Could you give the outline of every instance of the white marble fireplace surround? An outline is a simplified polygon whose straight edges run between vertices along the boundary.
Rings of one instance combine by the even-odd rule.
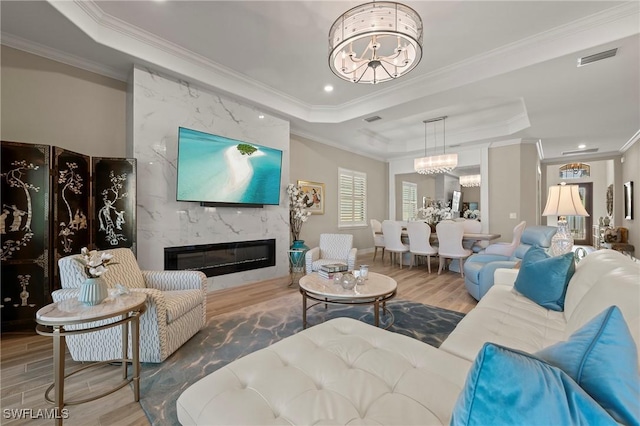
[[[260,119],[260,111],[209,91],[147,69],[135,68],[132,76],[131,137],[129,143],[137,162],[137,258],[142,269],[163,270],[165,247],[276,238],[276,266],[208,278],[208,287],[210,291],[288,275],[287,251],[289,243],[288,207],[285,188],[289,180],[289,163],[290,149],[289,122],[266,114]],[[280,205],[261,208],[219,208],[202,207],[196,202],[176,202],[177,150],[178,127],[189,128],[283,150]]]

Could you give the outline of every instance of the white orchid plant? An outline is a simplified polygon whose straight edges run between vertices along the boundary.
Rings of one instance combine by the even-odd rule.
[[[287,192],[289,200],[289,210],[290,224],[293,240],[298,240],[301,230],[303,224],[311,214],[307,209],[304,202],[304,193],[298,185],[289,183],[287,187]]]
[[[480,215],[481,215],[480,211],[476,209],[472,210],[470,209],[468,209],[463,212],[463,217],[467,219],[480,219]]]
[[[105,252],[101,252],[100,254],[95,250],[90,251],[85,247],[81,249],[81,261],[83,264],[87,273],[90,277],[95,278],[99,277],[109,270],[106,266],[112,260],[113,256],[112,254]]]
[[[452,218],[452,212],[447,201],[441,200],[431,202],[427,207],[418,209],[418,213],[419,212],[423,220],[432,225],[436,225],[438,223],[443,220]]]

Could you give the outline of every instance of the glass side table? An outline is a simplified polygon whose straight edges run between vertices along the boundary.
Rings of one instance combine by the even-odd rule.
[[[290,267],[291,282],[290,282],[289,286],[299,283],[299,279],[304,275],[305,263],[305,254],[307,250],[299,249],[289,249],[288,252]]]

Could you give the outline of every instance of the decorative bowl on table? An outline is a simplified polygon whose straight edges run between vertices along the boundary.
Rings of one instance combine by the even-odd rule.
[[[357,282],[357,281],[356,277],[350,272],[346,272],[348,273],[343,274],[340,280],[340,283],[343,288],[347,290],[350,290],[354,288]]]

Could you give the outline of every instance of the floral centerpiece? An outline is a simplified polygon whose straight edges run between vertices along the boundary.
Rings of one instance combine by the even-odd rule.
[[[418,209],[422,219],[431,225],[435,226],[438,223],[443,220],[450,219],[452,218],[452,212],[448,202],[442,200],[437,201],[433,201],[426,207]]]
[[[89,306],[100,304],[108,295],[107,284],[101,276],[109,270],[106,266],[113,258],[112,254],[105,252],[99,253],[95,250],[90,251],[85,247],[81,249],[81,255],[78,260],[83,266],[88,277],[80,287],[80,292],[78,298],[79,301]]]
[[[475,219],[480,220],[480,211],[476,209],[473,210],[469,209],[468,209],[463,212],[463,217],[467,219]]]
[[[289,209],[290,227],[292,235],[294,241],[299,240],[299,238],[302,226],[311,214],[307,209],[304,202],[304,194],[300,187],[294,184],[289,184],[287,187],[287,192],[289,200]]]

